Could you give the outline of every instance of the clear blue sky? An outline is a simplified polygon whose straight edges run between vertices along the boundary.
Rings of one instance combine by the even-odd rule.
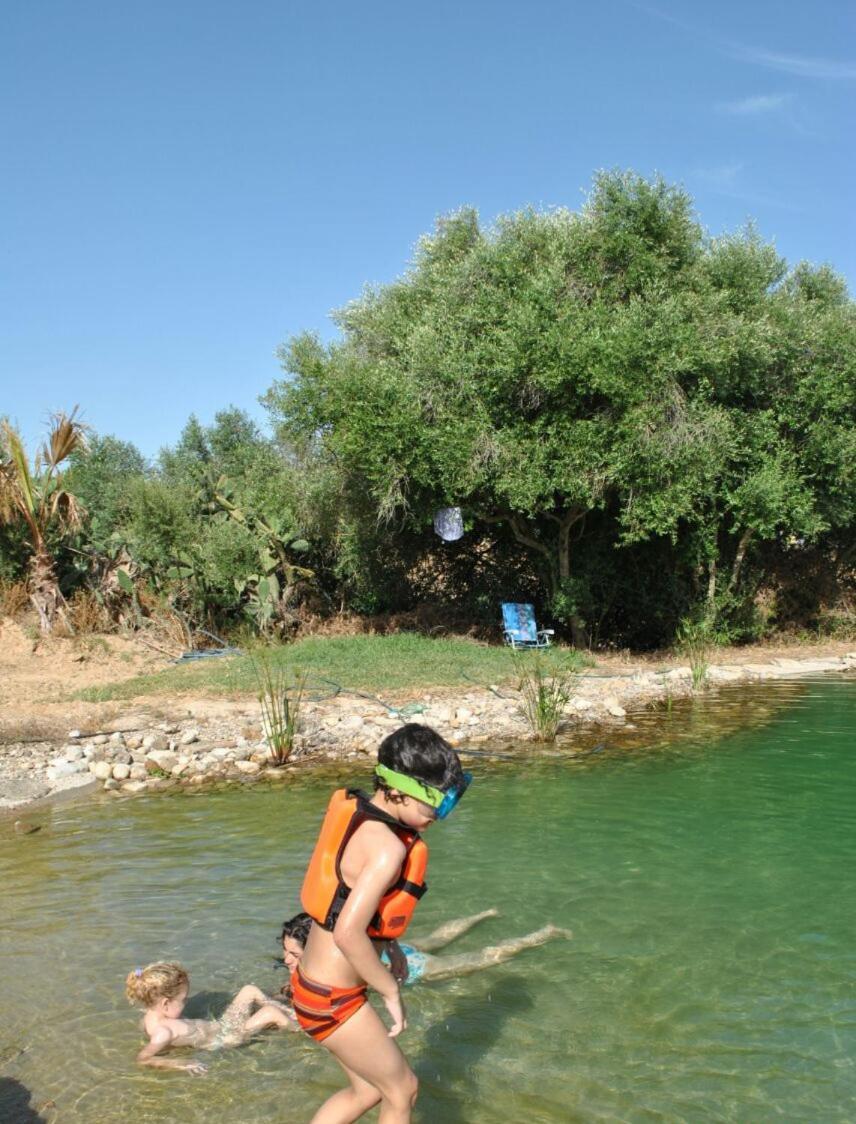
[[[683,183],[694,196],[701,220],[714,233],[737,228],[750,216],[789,260],[829,261],[856,287],[853,115],[856,82],[855,8],[841,0],[786,5],[770,0],[724,0],[718,5],[633,2],[385,2],[165,0],[108,3],[85,0],[21,0],[5,5],[0,30],[0,142],[0,408],[33,440],[49,410],[79,402],[93,427],[136,442],[147,456],[175,440],[191,411],[205,421],[231,402],[264,417],[256,399],[280,373],[274,351],[289,335],[307,328],[331,336],[330,311],[358,295],[365,283],[389,281],[404,269],[417,238],[440,213],[474,204],[485,220],[525,205],[579,207],[596,168],[629,167]]]

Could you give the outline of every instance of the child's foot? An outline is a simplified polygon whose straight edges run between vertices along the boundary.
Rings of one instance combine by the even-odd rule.
[[[551,924],[545,927],[543,931],[547,939],[556,939],[560,938],[569,939],[573,939],[573,931],[569,929],[560,927]]]

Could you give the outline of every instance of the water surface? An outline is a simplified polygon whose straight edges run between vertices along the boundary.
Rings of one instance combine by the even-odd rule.
[[[853,1121],[856,1117],[856,681],[826,680],[733,689],[639,722],[637,730],[588,740],[586,758],[476,762],[477,781],[452,819],[431,829],[431,890],[419,908],[414,936],[446,919],[494,906],[502,912],[451,947],[460,951],[552,922],[574,929],[574,941],[545,946],[476,976],[407,989],[410,1028],[401,1042],[422,1080],[419,1120],[433,1122],[704,1121]],[[333,779],[301,779],[287,787],[61,804],[28,817],[43,825],[40,833],[19,837],[0,821],[0,978],[0,1120],[111,1124],[118,1122],[303,1121],[340,1082],[336,1065],[324,1051],[299,1035],[268,1036],[239,1050],[212,1055],[206,1078],[134,1068],[139,1022],[121,994],[126,971],[156,958],[180,959],[190,970],[197,1014],[215,1010],[245,981],[273,990],[283,978],[273,965],[279,923],[296,908],[299,883]]]

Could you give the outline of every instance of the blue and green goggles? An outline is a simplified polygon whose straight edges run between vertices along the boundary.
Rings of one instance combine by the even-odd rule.
[[[375,767],[375,773],[383,782],[405,795],[410,796],[431,807],[434,811],[437,819],[444,819],[452,812],[468,788],[473,778],[471,772],[464,772],[462,783],[445,791],[426,784],[408,775],[401,773],[380,764]]]

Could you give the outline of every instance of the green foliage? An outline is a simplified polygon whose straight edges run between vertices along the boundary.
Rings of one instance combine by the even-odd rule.
[[[698,614],[683,619],[679,624],[676,635],[677,652],[688,660],[692,675],[693,690],[698,690],[706,683],[710,661],[710,655],[717,641],[713,625],[709,617]]]
[[[577,671],[573,665],[547,664],[540,653],[515,652],[512,656],[514,671],[522,697],[521,711],[536,739],[547,742],[554,741],[564,716],[567,704],[574,693],[578,680]]]
[[[633,547],[662,539],[693,600],[703,592],[711,608],[750,594],[748,574],[785,535],[812,541],[827,528],[851,528],[856,504],[856,320],[842,284],[829,270],[798,266],[793,272],[753,228],[715,241],[705,236],[683,191],[627,172],[599,175],[588,203],[580,213],[522,211],[483,230],[471,210],[452,215],[420,242],[412,268],[396,283],[369,291],[338,314],[343,337],[326,347],[314,336],[296,337],[282,351],[288,379],[274,385],[265,398],[281,440],[314,442],[320,458],[337,467],[349,529],[343,540],[356,573],[386,528],[399,540],[420,535],[438,505],[460,503],[474,524],[518,542],[540,576],[543,601],[580,641],[606,618],[596,596],[591,557],[596,555],[623,586]],[[672,604],[673,621],[686,608]]]
[[[256,648],[250,656],[258,687],[258,699],[261,707],[262,723],[272,764],[277,767],[285,764],[292,754],[307,677],[306,672],[290,668],[281,662],[275,662],[263,648]]]

